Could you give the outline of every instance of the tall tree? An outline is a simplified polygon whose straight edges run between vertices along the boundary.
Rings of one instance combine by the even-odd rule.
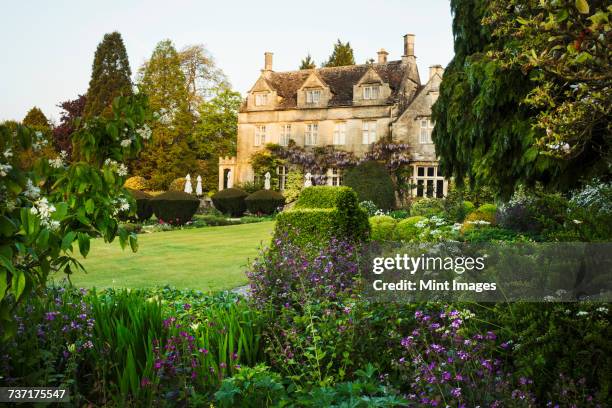
[[[308,69],[312,69],[316,68],[316,66],[315,61],[314,61],[309,53],[305,58],[301,60],[301,63],[299,69],[301,70]]]
[[[14,152],[19,159],[21,165],[27,168],[33,165],[37,158],[42,157],[53,158],[56,154],[53,147],[53,143],[51,135],[52,131],[50,123],[42,111],[37,107],[32,107],[27,113],[22,122],[22,124],[27,126],[35,130],[34,139],[32,146],[26,149],[21,149]],[[5,125],[9,128],[16,129],[18,124],[5,121]]]
[[[89,117],[109,113],[112,102],[114,98],[120,95],[130,95],[132,92],[131,71],[126,51],[121,34],[117,32],[113,32],[104,35],[103,41],[99,44],[95,53],[91,77],[87,94],[87,99],[84,114],[85,117]]]
[[[50,125],[48,120],[44,114],[39,108],[35,106],[28,111],[22,122],[25,125],[34,128],[49,130],[50,129]]]
[[[58,126],[54,127],[53,134],[54,144],[59,151],[66,151],[70,158],[72,154],[72,142],[71,137],[76,129],[76,119],[83,116],[86,100],[86,95],[79,95],[76,99],[64,101],[57,106],[63,110],[60,114],[60,121]]]
[[[179,53],[181,68],[185,77],[186,83],[190,98],[189,105],[191,112],[196,112],[199,105],[214,95],[216,89],[223,86],[229,88],[229,83],[226,76],[221,69],[217,67],[212,56],[202,44],[185,46]]]
[[[341,66],[354,65],[355,61],[352,47],[350,46],[350,42],[342,43],[339,38],[335,45],[332,53],[327,62],[323,64],[323,67],[334,67]]]
[[[138,161],[133,164],[136,173],[149,178],[154,188],[165,189],[173,179],[184,176],[195,169],[195,154],[190,144],[195,118],[190,112],[190,97],[184,74],[181,67],[181,60],[179,54],[170,40],[165,40],[158,43],[151,57],[140,69],[140,89],[148,95],[151,109],[160,115],[160,120],[151,124],[152,134],[152,141],[143,151]]]
[[[238,113],[242,100],[241,95],[227,88],[219,88],[215,96],[209,101],[203,103],[199,108],[199,120],[194,131],[194,146],[199,164],[199,169],[203,178],[203,188],[209,191],[218,189],[218,160],[220,156],[235,156],[236,148]]]

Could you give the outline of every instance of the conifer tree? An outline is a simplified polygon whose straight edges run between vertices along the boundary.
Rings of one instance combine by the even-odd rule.
[[[111,112],[109,111],[114,98],[120,95],[127,95],[132,93],[131,72],[126,50],[120,33],[114,32],[104,35],[103,41],[99,44],[95,53],[91,77],[87,94],[87,99],[84,114],[85,118]]]
[[[301,70],[308,69],[312,69],[316,68],[316,66],[315,61],[314,61],[309,53],[304,59],[302,59],[299,69]]]
[[[46,130],[50,129],[50,125],[48,120],[44,114],[39,108],[35,106],[28,111],[22,122],[25,125],[34,128],[38,128],[39,130],[46,129]]]
[[[328,61],[322,65],[325,67],[336,67],[341,66],[354,65],[355,61],[352,47],[350,46],[350,42],[342,43],[340,39],[336,42],[338,43],[334,44],[334,49]]]

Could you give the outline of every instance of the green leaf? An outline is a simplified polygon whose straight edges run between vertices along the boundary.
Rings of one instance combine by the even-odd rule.
[[[578,63],[583,63],[587,61],[588,60],[592,60],[593,58],[591,54],[583,51],[575,58],[575,61]]]
[[[568,10],[566,9],[562,9],[561,11],[556,14],[555,19],[557,23],[560,23],[564,21],[568,18],[569,14]]]
[[[524,158],[525,162],[529,163],[534,161],[538,155],[538,151],[536,148],[532,147],[533,148],[529,148],[525,153]]]
[[[7,278],[7,272],[5,269],[1,269],[3,270],[0,270],[0,301],[4,298],[6,291],[8,287]]]
[[[17,231],[17,227],[12,220],[4,215],[0,216],[0,234],[4,236],[10,236],[15,232]]]
[[[63,219],[67,214],[68,210],[68,204],[64,202],[59,203],[55,204],[56,211],[52,213],[51,218],[59,221]]]
[[[17,301],[20,297],[22,295],[26,285],[26,278],[24,272],[21,270],[15,270],[12,279],[12,291],[14,294]]]
[[[518,24],[525,25],[529,23],[530,22],[526,19],[521,17],[517,17],[517,19],[516,20],[520,23]]]
[[[94,202],[90,197],[85,203],[85,209],[87,213],[88,214],[92,214],[94,210],[95,204],[94,206]]]
[[[133,252],[137,252],[138,250],[138,245],[137,236],[134,234],[130,234],[129,238],[129,242],[131,249]]]
[[[575,6],[578,11],[582,14],[586,14],[589,13],[589,5],[587,1],[585,0],[575,0]]]
[[[76,232],[72,231],[70,231],[64,236],[62,240],[61,247],[62,250],[66,250],[70,247],[76,236]]]
[[[83,257],[85,257],[88,255],[90,248],[90,239],[88,235],[84,233],[79,232],[78,235],[78,243],[80,252]]]
[[[42,249],[46,249],[48,247],[49,235],[49,230],[47,229],[43,229],[39,234],[36,241],[37,245]]]

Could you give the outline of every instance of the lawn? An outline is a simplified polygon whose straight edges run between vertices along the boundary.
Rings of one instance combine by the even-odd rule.
[[[245,269],[248,261],[254,259],[261,244],[267,244],[270,240],[274,222],[262,222],[258,223],[229,226],[208,227],[138,235],[139,251],[133,254],[129,249],[122,250],[117,241],[107,245],[101,240],[92,241],[90,255],[81,261],[87,270],[87,274],[80,272],[73,274],[72,281],[77,287],[118,288],[142,288],[167,285],[183,288],[206,290],[217,290],[230,289],[246,284]]]

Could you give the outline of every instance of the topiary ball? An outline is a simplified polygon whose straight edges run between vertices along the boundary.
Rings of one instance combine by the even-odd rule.
[[[281,193],[270,190],[259,190],[249,195],[245,200],[248,211],[253,214],[272,214],[284,206],[285,202],[285,198]]]
[[[143,177],[139,176],[134,176],[129,178],[125,181],[124,186],[125,187],[131,190],[138,190],[140,191],[145,190],[148,188],[148,184],[147,180]]]
[[[352,188],[358,195],[359,202],[367,201],[371,201],[379,208],[383,210],[389,210],[395,208],[395,192],[393,182],[386,168],[382,163],[374,161],[369,161],[360,164],[348,171],[344,177],[344,184]]]
[[[155,215],[160,221],[175,225],[182,225],[190,221],[196,212],[200,204],[199,199],[189,194],[178,191],[168,191],[157,196],[152,199],[151,202]]]
[[[128,189],[129,193],[132,195],[136,202],[137,207],[136,212],[136,220],[140,221],[144,221],[150,219],[153,214],[153,208],[151,202],[152,196],[144,192],[138,190]]]
[[[246,204],[245,200],[248,195],[244,190],[233,188],[229,188],[220,191],[213,195],[212,198],[213,204],[216,209],[225,214],[229,214],[234,217],[239,217],[243,215],[246,210]]]
[[[426,218],[422,216],[413,216],[400,221],[397,225],[395,229],[395,238],[401,241],[409,242],[415,240],[418,236],[420,232],[420,228],[416,224],[421,221],[425,220]]]
[[[371,229],[371,236],[372,240],[377,241],[388,241],[393,239],[395,229],[397,224],[397,220],[389,216],[383,215],[378,216],[369,217],[369,221]]]

